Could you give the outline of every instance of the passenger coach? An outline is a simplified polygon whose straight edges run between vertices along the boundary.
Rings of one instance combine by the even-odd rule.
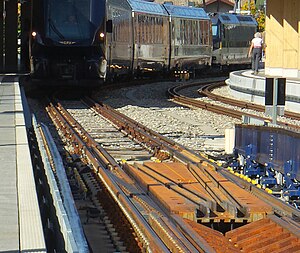
[[[112,21],[112,34],[108,34],[107,39],[106,55],[108,63],[108,70],[110,77],[114,78],[121,75],[139,75],[153,72],[162,71],[168,68],[169,64],[169,21],[168,14],[162,5],[150,2],[140,1],[108,0],[107,5],[107,19]]]
[[[195,8],[182,6],[178,6],[167,4],[163,4],[170,16],[170,52],[171,50],[170,59],[170,64],[171,68],[177,67],[182,70],[187,70],[191,71],[205,67],[207,65],[211,65],[212,49],[212,42],[211,23],[210,18],[202,8]]]
[[[159,72],[165,74],[174,69],[192,71],[211,64],[212,39],[211,38],[211,23],[210,18],[202,8],[194,8],[171,5],[167,4],[163,5],[151,2],[144,1],[122,0],[108,0],[107,5],[107,19],[112,21],[112,34],[107,36],[107,42],[106,55],[108,63],[108,75],[113,79],[118,76],[132,74],[137,76],[142,75],[148,75]]]

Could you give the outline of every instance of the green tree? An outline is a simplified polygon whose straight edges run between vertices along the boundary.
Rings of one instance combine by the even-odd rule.
[[[261,33],[262,32],[265,30],[265,14],[264,10],[259,10],[256,6],[254,1],[250,0],[250,10],[251,15],[255,18],[258,24],[258,29]],[[248,11],[249,9],[249,1],[247,2],[246,2],[241,6],[241,10],[246,11]]]

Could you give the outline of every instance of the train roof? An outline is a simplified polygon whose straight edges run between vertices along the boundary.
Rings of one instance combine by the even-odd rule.
[[[163,8],[163,6],[157,3],[144,1],[130,0],[128,0],[128,2],[132,10],[132,11],[137,12],[147,13],[150,14],[168,15],[167,11]]]
[[[244,15],[232,13],[219,13],[211,17],[212,23],[215,24],[219,21],[224,24],[230,24],[230,25],[234,24],[238,24],[248,26],[257,26],[257,22],[256,21],[253,17],[248,15]]]
[[[203,8],[190,7],[184,6],[178,6],[170,4],[163,4],[163,5],[166,9],[172,18],[173,17],[178,17],[196,19],[210,19],[208,15]]]

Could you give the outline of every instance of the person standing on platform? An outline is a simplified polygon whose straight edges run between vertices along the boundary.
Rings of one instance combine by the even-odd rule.
[[[252,39],[250,49],[249,47],[248,57],[251,57],[251,53],[252,55],[252,71],[253,69],[255,75],[258,74],[258,70],[260,59],[261,61],[262,53],[263,41],[259,32],[258,32],[254,34],[254,38]]]

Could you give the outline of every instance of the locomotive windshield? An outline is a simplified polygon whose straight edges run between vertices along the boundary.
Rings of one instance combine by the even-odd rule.
[[[89,39],[92,37],[91,34],[94,30],[91,22],[90,21],[90,0],[48,0],[48,4],[45,11],[46,21],[46,37],[56,41],[58,40],[71,41],[80,41]]]

